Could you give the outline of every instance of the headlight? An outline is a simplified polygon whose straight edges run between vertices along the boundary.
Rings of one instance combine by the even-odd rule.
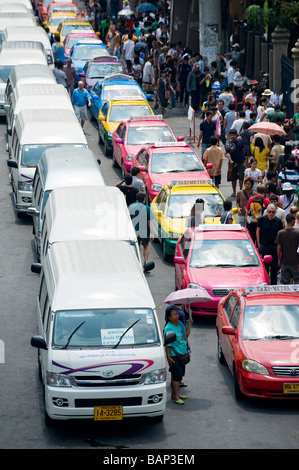
[[[242,362],[242,366],[244,370],[248,372],[255,373],[263,375],[269,375],[269,372],[267,368],[261,364],[253,360],[249,359],[244,359]]]
[[[61,374],[57,374],[48,372],[47,375],[47,385],[55,387],[71,387],[71,381],[70,377]]]
[[[126,154],[126,158],[128,161],[132,161],[134,156],[133,154],[128,154],[127,156]]]
[[[162,369],[160,369],[147,373],[145,376],[144,384],[154,384],[161,383],[166,381],[166,368]]]
[[[154,192],[155,191],[159,192],[162,188],[163,186],[160,184],[152,184],[151,188]]]
[[[18,181],[18,190],[27,191],[32,191],[32,183],[22,181]]]

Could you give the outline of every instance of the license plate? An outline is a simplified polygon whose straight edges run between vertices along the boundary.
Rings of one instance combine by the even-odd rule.
[[[113,420],[122,420],[123,418],[123,407],[121,406],[96,406],[94,409],[94,420],[104,421]]]
[[[283,392],[286,394],[299,393],[299,383],[284,383],[283,386]]]

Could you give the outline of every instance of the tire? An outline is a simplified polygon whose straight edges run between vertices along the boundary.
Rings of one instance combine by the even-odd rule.
[[[171,261],[172,259],[172,257],[168,254],[166,252],[165,246],[165,242],[162,238],[162,247],[163,259],[166,261]]]
[[[238,380],[237,371],[235,365],[233,369],[234,375],[234,387],[235,397],[236,401],[242,401],[244,397],[243,393],[241,391]]]
[[[161,416],[157,416],[149,418],[152,423],[159,423],[163,421],[164,415],[159,415]]]
[[[125,175],[124,164],[122,161],[121,168],[121,179],[124,179]]]
[[[119,165],[115,158],[114,153],[113,151],[112,156],[112,167],[115,168],[119,168]]]
[[[111,150],[108,149],[107,142],[105,138],[104,141],[104,152],[106,156],[110,156],[111,154]]]
[[[224,356],[222,350],[218,334],[217,336],[217,352],[218,362],[223,365],[226,364],[226,361]]]

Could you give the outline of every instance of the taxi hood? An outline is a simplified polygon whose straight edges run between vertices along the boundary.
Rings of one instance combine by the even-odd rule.
[[[193,180],[211,180],[210,176],[206,170],[202,170],[204,171],[194,172],[166,173],[151,173],[151,178],[153,183],[157,184],[161,184],[163,186],[167,186],[172,184],[173,180],[182,181],[190,181],[191,185]]]
[[[244,348],[245,356],[262,364],[267,367],[278,366],[284,366],[290,364],[294,364],[294,355],[299,346],[299,340],[282,340],[274,339],[272,340],[244,340],[243,343]],[[296,358],[296,364],[298,361]]]
[[[267,281],[262,273],[264,273],[263,266],[259,266],[257,267],[234,267],[226,268],[222,267],[198,268],[190,268],[190,282],[198,284],[204,287],[210,291],[211,289],[234,288],[241,288],[250,285],[256,285]]]

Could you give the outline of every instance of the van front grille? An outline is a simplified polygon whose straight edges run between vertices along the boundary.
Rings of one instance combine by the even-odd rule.
[[[83,376],[79,375],[77,376],[73,376],[73,385],[79,387],[95,387],[122,386],[126,386],[139,385],[143,380],[143,376],[140,374],[130,375],[119,375],[114,377],[108,378],[104,378],[100,376]]]

